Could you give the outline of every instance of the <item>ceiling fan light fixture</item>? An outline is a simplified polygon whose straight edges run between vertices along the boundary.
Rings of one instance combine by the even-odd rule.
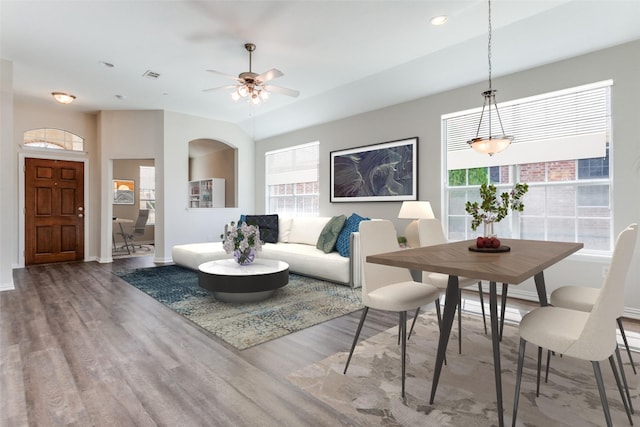
[[[52,92],[51,94],[58,103],[65,104],[70,104],[77,98],[73,95],[62,92]]]
[[[300,91],[270,85],[266,83],[284,75],[279,69],[272,69],[260,74],[252,72],[252,54],[256,47],[254,43],[246,43],[244,46],[249,54],[249,71],[240,73],[237,77],[233,76],[214,70],[206,70],[230,78],[231,78],[237,83],[230,86],[217,87],[203,90],[206,92],[214,91],[220,89],[224,89],[233,88],[232,98],[235,102],[241,98],[246,98],[247,102],[253,103],[254,105],[266,100],[270,97],[271,91],[276,93],[298,98]]]
[[[492,69],[491,54],[492,29],[491,20],[491,0],[488,0],[488,58],[489,80],[489,89],[483,92],[484,102],[475,138],[466,142],[476,151],[491,156],[504,150],[511,144],[515,137],[505,135],[495,96],[496,90],[492,89],[491,73]],[[488,104],[488,137],[483,137],[479,136],[485,111]],[[501,134],[497,136],[492,135],[492,104],[500,126]]]

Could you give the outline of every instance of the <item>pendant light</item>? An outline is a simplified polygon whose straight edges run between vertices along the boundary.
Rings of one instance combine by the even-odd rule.
[[[476,135],[476,137],[466,142],[477,152],[491,156],[504,150],[510,145],[514,138],[505,134],[499,113],[497,103],[495,97],[496,90],[492,88],[491,71],[492,71],[491,52],[492,31],[491,20],[491,0],[488,0],[488,58],[489,80],[489,89],[482,93],[484,100],[483,107]],[[488,136],[482,137],[479,135],[485,111],[488,105]],[[493,135],[492,112],[492,105],[494,106],[501,133],[497,135]]]

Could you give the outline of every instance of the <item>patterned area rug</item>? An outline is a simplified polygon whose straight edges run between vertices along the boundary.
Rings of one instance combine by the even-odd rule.
[[[481,317],[463,315],[463,344],[461,356],[457,350],[457,326],[454,324],[447,352],[447,365],[443,366],[434,403],[429,405],[429,399],[439,333],[435,314],[428,313],[420,316],[408,345],[406,395],[404,400],[400,397],[401,378],[400,348],[397,344],[397,328],[392,328],[361,343],[357,347],[346,375],[342,374],[348,353],[338,353],[320,362],[302,369],[288,376],[288,380],[351,419],[356,426],[497,426],[494,376],[490,335],[484,335]],[[535,389],[537,346],[528,345],[526,355],[517,422],[517,426],[603,426],[605,422],[591,363],[565,357],[553,356],[548,383],[542,382],[540,396],[536,398]],[[505,324],[501,355],[505,425],[511,425],[519,339],[517,326]],[[609,364],[606,360],[601,366],[614,425],[629,425]],[[625,353],[621,348],[634,409],[640,408],[638,376],[634,375]],[[640,418],[635,414],[636,424]]]
[[[290,274],[289,284],[279,289],[267,300],[252,303],[234,304],[217,301],[208,291],[199,287],[197,272],[174,265],[169,265],[115,273],[126,281],[241,351],[250,347],[361,309],[361,290],[299,275]]]

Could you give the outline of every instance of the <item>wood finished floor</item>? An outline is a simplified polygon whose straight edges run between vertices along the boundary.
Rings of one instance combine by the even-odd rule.
[[[68,263],[25,268],[14,271],[15,290],[0,292],[0,426],[331,426],[356,424],[323,403],[303,393],[286,380],[286,375],[338,352],[349,350],[362,311],[353,313],[243,351],[237,351],[112,274],[113,270],[153,266],[152,257],[137,257],[117,260],[113,264],[85,263]],[[397,315],[371,310],[360,338],[365,339],[396,325]],[[533,303],[511,300],[509,305],[528,311]],[[636,323],[631,323],[630,330],[638,330]]]

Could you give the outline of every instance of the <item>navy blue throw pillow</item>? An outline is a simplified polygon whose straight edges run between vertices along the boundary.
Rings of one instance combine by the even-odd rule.
[[[259,226],[260,238],[263,242],[272,243],[277,243],[278,239],[278,216],[276,213],[271,215],[246,215],[244,219],[248,225],[254,225]]]

